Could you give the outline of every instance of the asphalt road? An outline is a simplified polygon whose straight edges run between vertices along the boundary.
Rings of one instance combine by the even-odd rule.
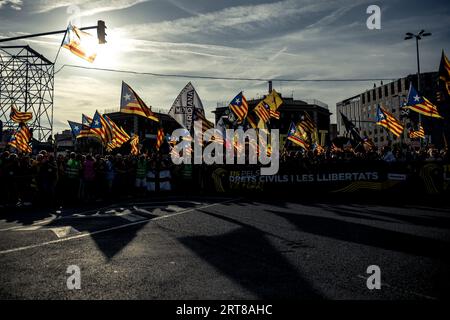
[[[351,204],[347,201],[337,202],[291,201],[284,200],[272,201],[231,198],[168,197],[134,202],[130,201],[99,208],[95,207],[57,211],[39,210],[0,214],[0,299],[268,299],[273,298],[310,299],[448,299],[450,295],[450,207]],[[366,285],[367,269],[371,265],[378,265],[381,271],[381,290],[369,290]],[[81,290],[67,289],[67,268],[71,265],[79,266],[81,271]]]

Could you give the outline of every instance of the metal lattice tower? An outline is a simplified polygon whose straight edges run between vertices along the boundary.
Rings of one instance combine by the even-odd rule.
[[[33,131],[33,138],[41,141],[45,141],[52,137],[53,121],[54,74],[54,64],[37,52],[28,46],[0,46],[0,119],[4,125],[4,129],[16,129],[18,125],[10,120],[10,115],[11,105],[14,104],[20,112],[33,112],[33,120],[27,124]]]

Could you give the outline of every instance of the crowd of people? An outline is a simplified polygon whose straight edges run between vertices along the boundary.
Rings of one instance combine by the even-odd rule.
[[[362,160],[382,161],[390,163],[401,162],[418,162],[435,161],[439,162],[443,161],[450,162],[450,154],[447,149],[438,149],[431,145],[420,148],[405,144],[403,145],[397,144],[392,146],[385,146],[379,149],[375,147],[365,150],[362,148],[355,148],[350,145],[338,147],[334,145],[328,148],[322,150],[312,149],[306,152],[302,150],[285,150],[281,153],[280,158],[282,162],[297,162],[299,161],[317,163],[330,163],[350,161],[352,162]]]
[[[137,156],[116,154],[106,156],[76,153],[69,153],[56,155],[43,151],[34,156],[7,152],[0,153],[0,206],[20,206],[28,204],[50,206],[75,205],[97,201],[118,199],[126,197],[145,197],[155,193],[177,190],[190,191],[195,184],[201,188],[204,170],[194,170],[194,166],[184,165],[174,167],[169,154],[156,153]],[[338,147],[333,145],[324,149],[317,149],[306,152],[300,148],[283,150],[280,156],[280,166],[300,170],[310,170],[311,166],[337,163],[371,161],[388,163],[433,161],[438,162],[450,162],[449,153],[445,150],[439,150],[431,146],[424,148],[415,149],[407,145],[386,146],[379,150],[375,148],[365,151],[357,151],[351,146]]]
[[[116,199],[132,196],[145,196],[153,192],[166,191],[172,191],[171,162],[168,157],[157,154],[136,156],[119,154],[106,156],[76,153],[72,152],[66,155],[61,154],[55,157],[53,153],[42,151],[35,156],[5,152],[0,155],[0,204],[20,206],[29,204],[50,206],[72,205],[89,202]]]

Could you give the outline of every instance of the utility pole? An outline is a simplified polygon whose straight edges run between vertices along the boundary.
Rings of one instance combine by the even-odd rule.
[[[417,68],[417,89],[420,95],[420,66],[419,45],[419,40],[420,40],[424,37],[431,36],[432,34],[428,32],[425,32],[425,30],[421,30],[419,33],[415,34],[409,32],[405,34],[405,36],[404,40],[408,40],[414,38],[415,38],[416,42],[416,48]],[[419,120],[420,126],[422,123],[422,116],[419,112]],[[422,148],[422,138],[420,141],[420,145]]]

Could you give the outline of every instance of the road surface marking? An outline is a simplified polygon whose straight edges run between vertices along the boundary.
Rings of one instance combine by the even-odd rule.
[[[52,217],[47,219],[36,222],[28,226],[24,225],[11,227],[3,229],[0,229],[0,231],[10,231],[18,229],[36,227],[34,226],[38,226],[49,223],[56,219],[56,215],[52,215]]]
[[[63,226],[65,227],[49,228],[44,228],[51,231],[55,233],[55,235],[59,238],[64,238],[70,235],[71,234],[80,234],[80,231],[70,226]]]
[[[384,283],[381,283],[382,288],[383,286],[389,288],[409,294],[415,295],[419,297],[434,300],[438,300],[438,298],[422,294],[411,291],[397,287],[393,286],[383,282]],[[361,275],[357,275],[357,277],[362,279],[367,280],[368,278],[368,277]]]
[[[235,198],[199,207],[191,208],[184,211],[166,215],[155,218],[151,218],[134,222],[132,222],[122,225],[108,228],[91,232],[82,232],[79,234],[72,236],[55,240],[45,242],[27,246],[21,247],[0,251],[0,255],[36,248],[49,245],[82,238],[98,234],[104,233],[129,227],[145,223],[151,220],[161,220],[166,219],[188,213],[198,210],[206,209],[214,206],[223,204],[239,200],[241,198]]]

